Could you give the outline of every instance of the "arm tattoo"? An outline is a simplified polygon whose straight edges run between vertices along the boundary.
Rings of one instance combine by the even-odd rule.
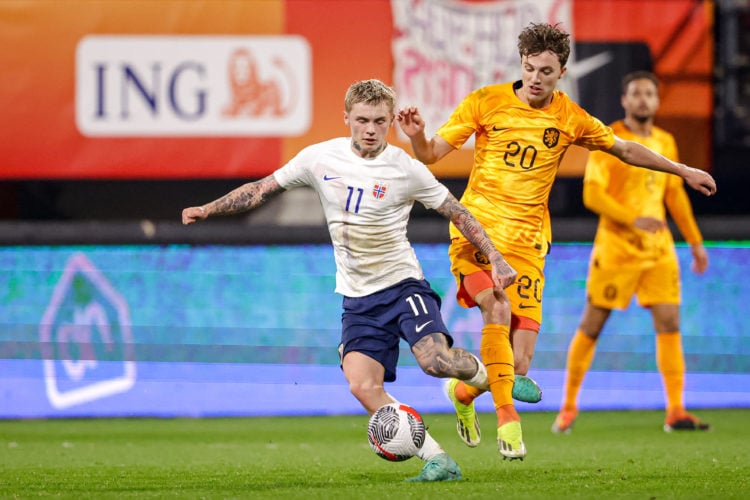
[[[491,240],[482,226],[474,217],[453,195],[449,193],[445,200],[437,210],[438,213],[449,219],[466,238],[470,242],[487,257],[491,256],[496,250]]]
[[[214,215],[229,215],[251,210],[265,203],[269,199],[284,190],[278,183],[272,174],[258,181],[245,184],[237,188],[218,199],[206,205],[207,210]]]

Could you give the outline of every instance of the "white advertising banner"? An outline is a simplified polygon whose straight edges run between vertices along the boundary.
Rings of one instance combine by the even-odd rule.
[[[492,2],[480,2],[456,0],[392,0],[394,27],[393,55],[394,61],[394,84],[401,106],[417,105],[426,122],[428,138],[448,118],[455,107],[472,90],[489,84],[509,81],[520,78],[520,59],[517,47],[518,34],[531,22],[559,23],[567,32],[572,33],[571,0],[512,0]],[[564,81],[560,87],[568,92]]]
[[[310,127],[312,107],[311,49],[303,37],[292,35],[266,36],[148,36],[132,35],[114,36],[92,35],[81,39],[76,50],[76,121],[79,131],[86,136],[106,137],[145,136],[295,136],[305,133]]]

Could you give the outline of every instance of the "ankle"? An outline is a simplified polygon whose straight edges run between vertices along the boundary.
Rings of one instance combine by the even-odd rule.
[[[507,404],[509,405],[504,405],[496,409],[498,420],[498,427],[512,421],[521,421],[520,417],[515,408],[513,404]]]
[[[454,395],[459,402],[465,405],[470,405],[474,400],[477,396],[483,392],[479,389],[471,386],[463,382],[460,382],[455,386]]]

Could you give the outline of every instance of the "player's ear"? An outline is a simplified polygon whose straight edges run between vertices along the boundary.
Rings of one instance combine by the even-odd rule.
[[[344,113],[344,122],[348,127],[349,123],[349,117],[347,112],[345,110]]]
[[[563,76],[567,71],[567,66],[563,67],[561,69],[560,77],[558,78],[562,78]]]

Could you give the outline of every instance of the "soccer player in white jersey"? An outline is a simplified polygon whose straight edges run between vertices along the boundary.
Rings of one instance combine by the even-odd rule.
[[[395,382],[400,338],[408,343],[420,367],[429,375],[442,378],[453,377],[480,388],[488,388],[486,369],[471,352],[455,347],[440,312],[441,299],[428,283],[406,234],[409,215],[415,200],[449,219],[492,264],[492,278],[498,292],[516,281],[516,273],[494,246],[480,224],[434,176],[425,165],[409,156],[405,151],[386,142],[386,136],[394,121],[395,91],[378,80],[363,80],[350,86],[345,97],[344,123],[350,127],[351,137],[336,138],[306,147],[286,164],[267,177],[241,186],[212,202],[183,209],[182,224],[190,224],[210,216],[239,213],[256,208],[284,190],[307,185],[318,193],[325,215],[334,250],[336,266],[336,292],[343,295],[342,335],[339,347],[342,368],[352,393],[371,416],[381,406],[396,401],[385,391],[384,382]],[[440,481],[461,479],[462,475],[457,464],[429,434],[418,456],[426,462],[419,475],[408,481]]]

